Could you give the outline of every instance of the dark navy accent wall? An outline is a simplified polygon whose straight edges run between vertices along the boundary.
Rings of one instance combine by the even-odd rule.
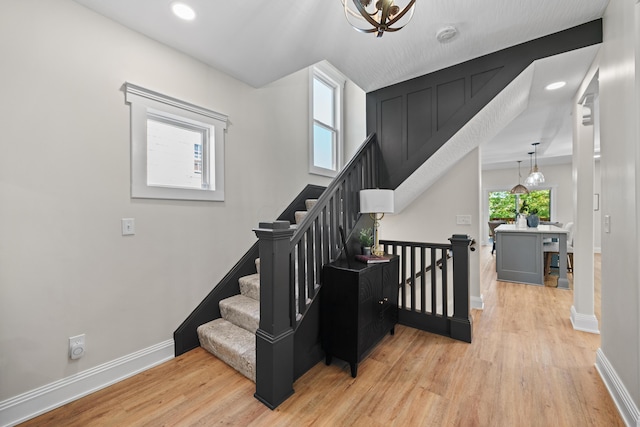
[[[382,155],[379,166],[381,174],[380,187],[394,189],[410,175],[527,67],[538,59],[597,44],[602,42],[602,20],[598,20],[477,58],[451,67],[368,93],[367,98],[367,134],[377,133]]]

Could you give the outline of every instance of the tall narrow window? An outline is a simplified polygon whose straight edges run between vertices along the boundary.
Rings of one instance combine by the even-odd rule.
[[[227,122],[227,116],[149,90],[126,82],[125,87],[126,101],[131,104],[131,147],[132,158],[131,181],[132,197],[168,199],[220,201],[224,200],[224,134]]]
[[[338,72],[326,63],[322,63],[313,67],[311,90],[312,130],[310,138],[310,173],[334,177],[341,167],[342,157],[342,135],[341,131],[342,117],[342,107],[343,89],[345,80]]]

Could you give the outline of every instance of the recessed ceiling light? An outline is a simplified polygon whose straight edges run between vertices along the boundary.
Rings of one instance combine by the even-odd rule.
[[[172,12],[178,17],[185,20],[192,20],[196,18],[196,14],[193,8],[184,3],[180,2],[172,2],[171,5]]]
[[[545,87],[546,90],[554,90],[559,89],[565,86],[566,84],[567,83],[563,81],[559,81],[550,84]]]

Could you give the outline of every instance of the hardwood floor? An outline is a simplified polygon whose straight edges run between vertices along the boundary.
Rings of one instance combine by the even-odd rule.
[[[351,378],[348,364],[336,361],[330,366],[319,363],[295,383],[295,394],[273,412],[254,399],[254,384],[202,349],[197,349],[164,364],[29,421],[24,426],[200,426],[219,425],[254,426],[515,426],[625,426],[594,366],[600,336],[573,330],[569,319],[572,291],[496,281],[494,260],[487,246],[481,250],[482,264],[482,289],[486,309],[473,312],[474,331],[473,344],[468,344],[401,326],[397,326],[395,336],[387,336],[360,365],[357,379]],[[597,317],[599,318],[599,282],[597,278],[596,285]]]

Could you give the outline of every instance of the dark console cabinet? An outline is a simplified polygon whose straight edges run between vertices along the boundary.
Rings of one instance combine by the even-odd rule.
[[[389,262],[368,264],[352,261],[349,266],[345,261],[338,261],[324,266],[323,273],[321,297],[322,341],[326,356],[326,364],[330,364],[333,356],[346,361],[350,364],[352,377],[356,377],[358,364],[369,351],[389,332],[393,334],[398,318],[398,269],[399,264],[398,257],[394,256]]]

